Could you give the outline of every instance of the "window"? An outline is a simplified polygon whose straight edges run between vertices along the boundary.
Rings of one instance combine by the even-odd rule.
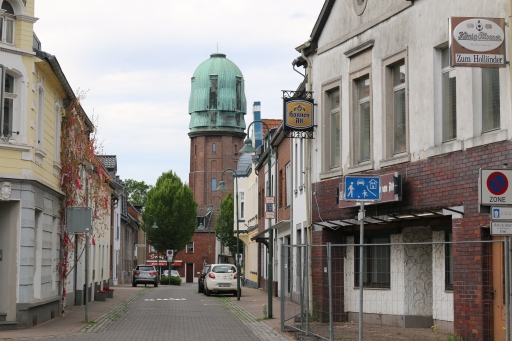
[[[5,74],[4,89],[4,99],[3,116],[0,121],[0,129],[2,137],[8,137],[12,136],[13,125],[13,121],[14,99],[17,97],[15,93],[15,78],[7,73]]]
[[[357,101],[355,109],[355,122],[359,128],[354,130],[357,135],[356,140],[358,151],[354,154],[358,157],[355,163],[361,163],[370,160],[371,144],[371,124],[370,95],[370,79],[368,75],[355,80],[355,84],[357,97]]]
[[[1,9],[5,11],[0,17],[0,41],[5,43],[12,44],[14,43],[14,26],[15,15],[14,10],[12,6],[9,2],[4,0],[2,3]]]
[[[244,201],[245,197],[244,192],[239,192],[240,206],[240,219],[243,219],[244,217]]]
[[[242,95],[241,97],[242,91],[242,80],[240,76],[236,76],[236,109],[237,111],[241,111],[242,109]]]
[[[338,88],[328,92],[328,101],[330,118],[329,122],[330,128],[330,139],[329,143],[330,149],[330,168],[340,167],[340,144],[341,140],[340,129],[340,93]]]
[[[212,154],[215,155],[216,153],[216,145],[214,142],[212,145]]]
[[[454,68],[450,67],[450,61],[449,48],[445,48],[441,50],[442,83],[442,137],[443,142],[449,141],[457,138],[456,93],[456,72]]]
[[[299,171],[299,186],[302,190],[302,188],[304,184],[304,141],[301,137],[300,142],[300,152],[299,150],[300,156],[300,167],[298,171]]]
[[[448,242],[445,246],[445,290],[453,290],[453,244],[451,244],[452,240],[452,231],[450,231],[445,233],[445,241]]]
[[[500,128],[500,97],[499,74],[499,68],[482,68],[482,133]]]
[[[364,272],[363,283],[363,287],[384,288],[390,288],[390,245],[365,245],[364,250],[364,262],[363,266]],[[390,244],[390,236],[370,236],[364,238],[364,244]],[[355,253],[354,286],[359,286],[359,266],[360,247],[355,245],[354,249]],[[359,244],[359,238],[356,238],[355,244]]]
[[[194,253],[194,242],[190,242],[189,244],[188,242],[186,249],[186,253]]]
[[[212,178],[212,190],[216,190],[217,188],[216,182],[216,178]]]
[[[210,75],[210,89],[209,104],[209,108],[211,109],[215,109],[217,108],[217,104],[218,84],[218,76],[216,75]]]
[[[291,164],[289,161],[286,166],[286,180],[285,178],[286,184],[286,206],[290,206],[291,205],[292,195],[292,185],[291,180],[292,182],[291,169]]]
[[[279,207],[282,207],[283,205],[283,198],[284,184],[284,180],[283,169],[279,170],[278,190],[278,203]]]
[[[393,153],[398,154],[406,151],[406,84],[406,74],[405,63],[401,61],[401,63],[392,67],[393,95]]]
[[[38,89],[37,112],[37,147],[39,150],[43,150],[44,146],[44,117],[45,113],[44,106],[44,88],[42,84],[41,84]]]

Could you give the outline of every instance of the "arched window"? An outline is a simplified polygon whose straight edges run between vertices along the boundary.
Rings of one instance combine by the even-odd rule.
[[[5,43],[12,44],[14,43],[14,30],[15,24],[14,26],[15,15],[13,7],[8,1],[4,0],[2,3],[1,9],[5,11],[0,16],[0,41]]]

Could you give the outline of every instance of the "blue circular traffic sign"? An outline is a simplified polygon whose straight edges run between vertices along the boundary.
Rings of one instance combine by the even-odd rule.
[[[508,180],[506,176],[501,172],[493,172],[488,176],[487,181],[487,187],[490,192],[495,195],[502,195],[507,191],[508,187]]]

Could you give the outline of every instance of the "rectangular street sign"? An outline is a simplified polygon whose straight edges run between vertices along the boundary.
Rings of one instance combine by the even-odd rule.
[[[512,207],[491,207],[491,220],[508,220],[512,221]]]
[[[81,233],[92,232],[92,209],[89,207],[66,207],[66,227],[68,233]]]
[[[380,176],[372,176],[357,175],[353,176],[345,176],[345,196],[344,200],[351,201],[378,201],[381,199],[380,180]]]
[[[503,221],[503,222],[492,221],[491,224],[491,235],[512,236],[512,222],[507,222]]]
[[[274,207],[275,201],[275,197],[273,196],[266,196],[265,199],[265,218],[268,219],[274,219],[275,217],[275,211]]]

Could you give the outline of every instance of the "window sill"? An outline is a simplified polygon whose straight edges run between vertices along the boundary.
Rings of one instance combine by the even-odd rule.
[[[358,165],[350,167],[348,167],[346,173],[348,174],[357,173],[365,171],[374,169],[373,161],[368,161]]]
[[[342,175],[343,174],[341,169],[339,168],[335,168],[337,169],[334,169],[320,173],[319,178],[320,176],[320,180],[325,180],[331,178],[341,177]]]
[[[0,42],[0,51],[10,52],[11,53],[25,55],[35,56],[36,54],[35,52],[28,50],[20,49],[16,47],[13,45],[2,42]]]
[[[439,146],[432,147],[427,150],[427,158],[436,156],[453,152],[460,151],[463,149],[463,141],[457,140],[456,140],[444,143]]]
[[[484,133],[481,135],[470,139],[464,140],[464,149],[468,149],[480,146],[497,142],[504,141],[508,139],[508,132],[507,128],[502,130],[496,130]]]
[[[390,287],[386,288],[372,287],[363,287],[363,290],[369,290],[386,291],[390,291],[391,289]],[[355,289],[359,290],[359,286],[354,286],[353,289]]]
[[[0,149],[4,149],[17,150],[24,152],[32,150],[30,149],[32,148],[26,145],[22,145],[14,143],[8,143],[1,141],[0,142]]]
[[[391,166],[402,163],[410,162],[411,158],[409,153],[403,153],[393,156],[394,157],[388,159],[380,160],[380,167],[382,168]]]

